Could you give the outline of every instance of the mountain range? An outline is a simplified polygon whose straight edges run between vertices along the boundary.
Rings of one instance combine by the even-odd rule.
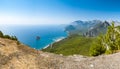
[[[75,35],[76,34],[85,36],[90,37],[98,36],[100,34],[105,34],[107,30],[108,26],[112,25],[111,24],[111,22],[98,20],[86,21],[76,20],[78,21],[75,21],[65,27],[65,31],[70,35]],[[115,24],[117,27],[120,23],[116,21]]]

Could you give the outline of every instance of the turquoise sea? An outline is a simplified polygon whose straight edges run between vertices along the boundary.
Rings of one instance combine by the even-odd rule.
[[[65,33],[64,30],[64,26],[62,25],[32,25],[34,26],[30,25],[25,25],[27,26],[21,25],[2,25],[4,26],[0,26],[0,30],[4,33],[6,34],[13,35],[17,36],[17,37],[21,43],[22,42],[24,44],[25,44],[33,48],[40,49],[44,48],[46,46],[51,43],[52,43],[56,40],[60,38],[66,37],[67,35],[66,31]],[[36,40],[37,35],[38,36],[40,37],[40,40]]]

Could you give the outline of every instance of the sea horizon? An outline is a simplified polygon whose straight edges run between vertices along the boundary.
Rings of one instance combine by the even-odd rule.
[[[5,26],[6,25],[2,26],[1,25],[0,30],[4,33],[12,36],[13,35],[17,37],[20,42],[31,47],[31,48],[38,49],[42,49],[49,45],[50,44],[56,42],[58,40],[59,40],[64,37],[64,38],[67,37],[67,33],[64,31],[64,27],[66,26],[62,25],[7,25]],[[40,37],[40,40],[36,40],[37,35],[38,36]]]

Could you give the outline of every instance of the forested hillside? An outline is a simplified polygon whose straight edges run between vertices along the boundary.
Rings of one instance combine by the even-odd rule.
[[[44,51],[53,53],[67,55],[71,55],[78,54],[88,56],[97,56],[103,54],[111,54],[119,51],[120,49],[120,26],[115,27],[114,25],[114,21],[111,26],[108,27],[106,34],[99,34],[99,36],[95,37],[87,37],[78,35],[74,35],[70,36],[59,42],[54,43],[47,48],[45,49],[42,50]]]

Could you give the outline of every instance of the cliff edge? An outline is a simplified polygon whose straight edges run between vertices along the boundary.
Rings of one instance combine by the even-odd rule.
[[[120,69],[120,61],[119,56],[120,58],[120,53],[117,53],[109,55],[103,55],[96,57],[87,57],[79,55],[67,56],[58,55],[50,53],[39,51],[38,51],[27,46],[23,44],[17,44],[17,41],[1,38],[0,39],[0,69]]]

